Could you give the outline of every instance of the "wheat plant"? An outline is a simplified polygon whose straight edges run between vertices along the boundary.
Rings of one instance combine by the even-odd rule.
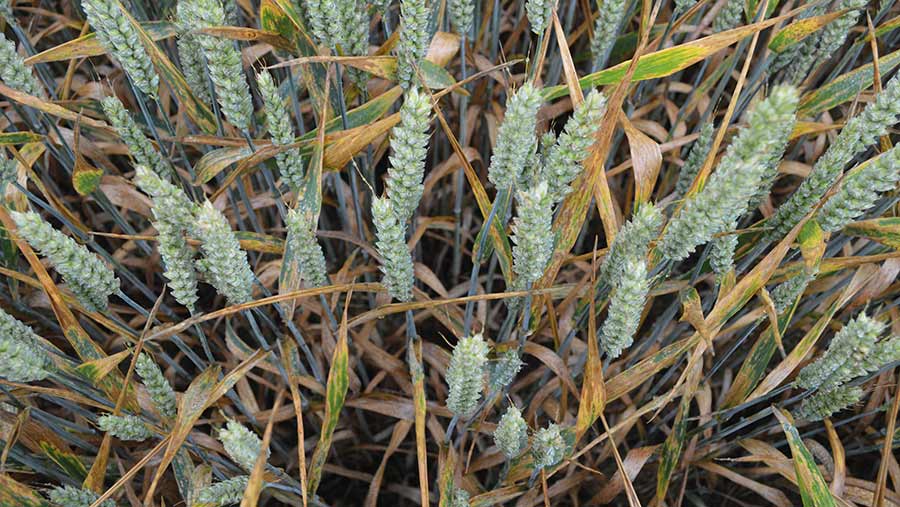
[[[273,507],[798,506],[898,506],[900,235],[900,7],[895,2],[827,1],[425,0],[0,0],[0,507]]]

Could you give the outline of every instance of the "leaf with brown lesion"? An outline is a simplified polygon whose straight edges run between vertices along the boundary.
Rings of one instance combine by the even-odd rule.
[[[26,65],[31,65],[104,55],[107,51],[97,38],[96,33],[92,32],[51,48],[29,57],[25,61]],[[175,25],[167,21],[152,21],[139,23],[141,27],[153,41],[159,41],[175,36],[177,32]]]
[[[635,177],[635,203],[645,203],[650,200],[652,192],[655,187],[662,164],[662,152],[659,144],[634,126],[623,113],[619,118],[628,142],[632,165]]]
[[[291,42],[277,33],[268,31],[244,27],[232,26],[214,26],[200,29],[196,32],[216,37],[237,41],[258,42],[268,44],[274,48],[292,52],[297,50]]]
[[[338,341],[333,351],[329,373],[326,386],[326,393],[325,414],[318,442],[309,463],[307,491],[307,496],[314,496],[322,476],[326,459],[331,447],[333,436],[343,408],[349,386],[348,318],[347,314],[351,292],[348,292],[338,336]]]
[[[785,434],[793,457],[793,462],[802,501],[804,507],[836,507],[836,502],[813,458],[800,436],[791,417],[777,408],[772,407],[773,412],[780,423]]]
[[[222,369],[218,366],[213,366],[205,370],[194,379],[179,401],[176,418],[169,434],[165,439],[166,444],[165,451],[150,485],[144,493],[145,502],[149,502],[153,497],[157,486],[162,476],[174,458],[203,412],[224,395],[259,362],[266,358],[268,352],[259,350],[219,380]]]
[[[17,481],[5,473],[0,475],[0,507],[52,507],[51,503],[27,486]]]

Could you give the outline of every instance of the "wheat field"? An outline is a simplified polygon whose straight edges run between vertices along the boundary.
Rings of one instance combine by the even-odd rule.
[[[159,0],[0,0],[0,449],[0,507],[428,506],[899,507],[900,219],[899,213],[900,9],[894,0]]]

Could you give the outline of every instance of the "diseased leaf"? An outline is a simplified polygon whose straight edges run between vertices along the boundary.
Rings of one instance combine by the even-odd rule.
[[[43,135],[27,131],[23,131],[19,132],[8,132],[0,133],[0,146],[25,144],[35,142],[40,142],[44,137]]]
[[[456,487],[454,477],[458,456],[452,447],[443,444],[440,449],[439,464],[439,474],[438,485],[440,493],[439,500],[439,507],[454,507],[451,505],[452,495]]]
[[[424,373],[422,363],[421,339],[415,339],[409,345],[408,358],[411,380],[413,384],[413,402],[415,410],[415,426],[416,450],[418,465],[420,496],[423,505],[427,504],[429,500],[428,457],[426,443],[426,416],[427,410],[426,405]]]
[[[5,473],[0,475],[0,506],[5,507],[52,507],[49,501],[46,500],[27,486],[16,481]]]
[[[683,395],[679,404],[672,430],[667,437],[661,451],[659,468],[657,472],[656,499],[664,503],[672,475],[677,467],[687,434],[688,416],[693,395]],[[700,377],[702,362],[696,362],[691,368],[685,389],[686,393],[695,393]]]
[[[82,481],[88,476],[88,471],[84,463],[70,451],[59,447],[47,441],[41,441],[40,446],[46,457],[56,464],[60,469],[70,477],[78,481]]]
[[[595,313],[594,303],[592,299],[588,325],[587,356],[575,428],[576,436],[579,440],[601,415],[605,407],[606,399],[606,387],[604,382],[599,349],[599,340],[596,333],[596,320],[592,317]]]
[[[78,121],[85,126],[107,131],[112,132],[111,128],[104,122],[90,118],[82,117],[77,113],[51,102],[38,97],[32,96],[9,87],[0,82],[0,94],[13,101],[57,117],[74,122]]]
[[[79,158],[73,171],[72,178],[72,182],[73,186],[78,193],[83,196],[89,195],[98,189],[103,175],[103,171],[86,163],[83,158]]]
[[[844,233],[853,236],[867,238],[885,245],[895,250],[900,250],[900,217],[885,217],[849,223],[843,230]]]
[[[291,51],[296,50],[291,42],[277,33],[243,27],[223,26],[203,28],[198,32],[213,36],[232,40],[256,42],[260,42],[268,44],[272,46],[276,49]]]
[[[662,155],[659,144],[638,129],[623,115],[621,120],[625,134],[628,140],[630,154],[635,176],[636,193],[635,198],[636,203],[643,203],[648,202],[655,187],[662,163]]]
[[[26,59],[25,64],[32,65],[95,56],[106,54],[106,50],[97,38],[95,33],[89,33],[59,45],[41,52]],[[175,36],[177,32],[173,23],[166,21],[152,21],[138,23],[142,30],[154,41],[159,41]]]
[[[318,442],[310,460],[309,467],[307,492],[311,498],[316,494],[324,469],[324,465],[331,447],[332,439],[340,417],[349,385],[349,365],[348,361],[349,351],[348,347],[347,306],[345,305],[337,343],[333,353],[326,388],[325,414]]]
[[[792,453],[794,468],[796,473],[802,501],[804,507],[835,507],[836,503],[810,452],[806,447],[797,430],[793,424],[790,417],[774,406],[772,410],[782,426]]]
[[[635,82],[668,76],[697,63],[715,53],[744,38],[784,20],[783,16],[718,33],[693,41],[647,54],[640,58],[630,82]],[[582,88],[591,88],[619,83],[625,76],[631,61],[629,60],[604,70],[587,75],[579,81]],[[551,100],[567,95],[568,91],[564,84],[542,89],[544,100]]]
[[[436,109],[438,119],[444,132],[449,138],[455,154],[458,160],[462,161],[461,167],[478,205],[480,213],[485,220],[491,215],[492,204],[480,180],[465,155],[454,134],[450,129],[440,109]],[[497,257],[504,279],[508,284],[512,279],[512,250],[507,235],[499,220],[492,220],[489,231],[494,251],[498,253]],[[510,197],[508,191],[502,189],[494,200],[499,200],[496,204],[497,208],[502,208]],[[475,244],[480,245],[480,232],[476,239]]]
[[[801,97],[797,117],[811,117],[852,100],[857,97],[860,92],[873,86],[874,72],[873,64],[869,63],[853,70],[816,89],[809,91]],[[879,57],[879,70],[882,75],[889,73],[900,64],[900,49]]]
[[[777,489],[766,485],[761,482],[752,479],[738,472],[715,463],[709,462],[703,462],[697,464],[700,468],[721,476],[739,485],[743,486],[750,491],[761,496],[777,507],[791,507],[792,504],[790,500],[784,493]]]
[[[117,366],[124,360],[130,357],[131,351],[127,349],[113,355],[97,359],[83,363],[76,368],[79,373],[87,379],[93,382],[99,382],[104,378],[112,371],[116,370]]]
[[[769,43],[769,49],[777,53],[781,53],[790,47],[806,38],[847,12],[844,10],[840,10],[822,15],[795,21],[778,32]]]

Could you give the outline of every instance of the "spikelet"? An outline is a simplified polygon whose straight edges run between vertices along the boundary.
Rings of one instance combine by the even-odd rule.
[[[789,66],[785,76],[785,82],[795,84],[805,77],[815,57],[819,40],[821,36],[821,32],[816,32],[791,45],[776,55],[770,69],[771,75]],[[825,13],[827,3],[822,3],[810,6],[808,3],[802,13],[797,16],[796,20],[808,19]]]
[[[159,78],[145,49],[138,33],[131,20],[126,17],[123,11],[123,7],[118,0],[82,0],[81,4],[88,21],[95,31],[98,40],[119,62],[137,88],[150,97],[154,98],[158,95]]]
[[[700,245],[711,239],[713,235],[723,232],[746,210],[750,201],[764,183],[769,172],[768,163],[780,157],[794,124],[798,98],[797,89],[782,86],[774,88],[769,97],[748,114],[748,127],[742,128],[702,190],[687,199],[679,215],[670,221],[660,245],[660,251],[664,257],[676,261],[684,260]]]
[[[25,65],[24,60],[17,52],[15,47],[15,43],[6,39],[7,38],[0,32],[0,80],[9,87],[32,96],[40,97],[44,96],[43,88],[37,79],[32,73],[30,68]]]
[[[447,507],[469,507],[470,503],[470,493],[454,484],[450,486],[450,491],[448,494],[448,498],[449,498]]]
[[[84,246],[54,228],[34,212],[9,212],[18,227],[18,235],[50,261],[53,266],[62,276],[80,302],[89,311],[104,311],[108,305],[108,297],[119,289],[119,281],[114,274],[97,255],[93,254]]]
[[[872,144],[891,127],[896,124],[900,110],[900,75],[895,75],[877,96],[875,102],[870,104],[859,114],[848,121],[825,153],[819,158],[808,176],[790,198],[778,208],[775,214],[770,220],[770,238],[780,237],[787,233],[822,197],[839,177],[845,165],[868,146]]]
[[[571,184],[583,170],[583,162],[589,154],[589,149],[594,141],[594,136],[599,127],[601,119],[605,111],[606,97],[600,92],[594,89],[576,108],[571,118],[567,121],[564,131],[549,150],[543,165],[544,180],[548,183],[550,196],[554,203],[560,202],[572,191]]]
[[[867,362],[865,366],[868,371],[874,371],[894,362],[900,361],[900,336],[894,336],[884,339],[878,342],[873,350],[867,358]],[[872,365],[878,365],[873,368]]]
[[[867,373],[871,372],[875,372],[887,365],[900,361],[900,336],[894,336],[881,340],[876,344],[863,362],[862,367]]]
[[[240,247],[238,240],[225,217],[208,201],[197,210],[195,228],[196,234],[201,243],[203,258],[197,261],[197,265],[220,294],[224,295],[231,305],[249,302],[252,298],[252,288],[254,276],[247,259],[247,254]]]
[[[241,503],[248,484],[249,476],[237,476],[226,480],[212,484],[202,489],[197,496],[197,502],[203,504],[211,504],[218,507]]]
[[[787,86],[781,86],[773,89],[769,99],[760,105],[760,109],[764,109],[768,103],[773,103],[775,108],[783,108],[785,112],[781,119],[783,123],[774,128],[772,135],[781,136],[781,140],[776,137],[770,148],[762,147],[760,151],[760,158],[756,168],[761,174],[756,190],[745,207],[741,208],[736,207],[727,219],[727,224],[721,232],[730,232],[737,227],[738,220],[745,210],[756,208],[768,195],[769,191],[777,176],[778,163],[782,157],[789,133],[794,124],[793,112],[796,108],[797,102],[797,89]],[[713,246],[712,259],[714,270],[721,276],[730,269],[733,263],[733,258],[738,242],[737,235],[729,234],[715,240]],[[729,164],[736,163],[728,158],[733,154],[729,151],[720,163]],[[747,113],[747,121],[753,124],[755,113]],[[778,117],[770,119],[778,121]],[[790,117],[786,116],[789,109]],[[702,159],[698,162],[702,165]]]
[[[646,257],[650,241],[656,238],[663,221],[663,215],[657,207],[648,203],[640,206],[634,213],[629,222],[622,226],[615,238],[601,267],[601,281],[613,285],[619,280],[626,276],[626,265],[629,260],[634,260]]]
[[[521,360],[518,351],[514,349],[509,349],[499,354],[495,361],[491,363],[489,379],[489,391],[495,393],[503,390],[506,386],[510,385],[521,368],[524,364]]]
[[[411,87],[406,93],[403,105],[400,110],[400,123],[392,129],[391,140],[392,153],[389,158],[391,164],[388,170],[387,185],[387,194],[392,203],[400,221],[404,224],[411,217],[418,206],[424,191],[423,182],[428,141],[430,135],[429,130],[431,103],[429,95]]]
[[[146,137],[117,97],[113,96],[103,98],[101,102],[102,107],[113,128],[128,148],[132,156],[137,163],[148,167],[164,178],[173,180],[177,177],[172,166]]]
[[[822,34],[814,33],[790,47],[788,52],[778,55],[784,59],[783,63],[786,67],[783,79],[783,83],[796,84],[800,84],[808,75],[816,57],[818,42]],[[778,58],[775,63],[782,63]]]
[[[405,90],[415,85],[417,68],[427,52],[429,44],[428,20],[429,12],[425,0],[400,0],[400,33],[397,48],[397,76],[400,84]]]
[[[223,445],[229,457],[242,468],[247,471],[252,471],[254,467],[261,450],[262,443],[257,435],[236,421],[229,420],[224,428],[219,431],[219,440]],[[267,459],[270,454],[270,450],[266,448],[266,455]]]
[[[860,374],[860,368],[866,365],[864,360],[873,349],[878,337],[884,330],[885,324],[867,317],[864,313],[860,313],[856,318],[848,322],[833,338],[826,352],[818,359],[801,370],[795,382],[797,386],[802,388],[828,390],[838,386]]]
[[[240,52],[234,47],[232,41],[198,33],[195,37],[206,59],[210,78],[213,83],[217,99],[226,118],[235,126],[245,131],[249,128],[252,112],[252,102],[242,64]],[[178,3],[177,13],[179,26],[184,30],[192,30],[225,25],[226,17],[220,0],[183,0]]]
[[[295,137],[287,107],[278,90],[269,72],[264,71],[257,74],[257,82],[259,86],[259,90],[265,104],[266,119],[268,130],[274,144],[278,146],[286,146],[294,143]],[[293,147],[276,155],[277,166],[282,176],[292,191],[296,192],[303,186],[303,162],[298,147]]]
[[[675,195],[682,198],[690,188],[694,181],[710,151],[715,132],[713,122],[709,122],[704,124],[699,133],[697,139],[691,147],[684,164],[681,169],[675,188]]]
[[[817,392],[810,397],[804,400],[796,413],[798,419],[810,421],[816,421],[824,419],[859,402],[862,398],[864,392],[858,387],[842,386],[830,390]]]
[[[779,164],[783,157],[789,136],[789,130],[780,131],[785,135],[784,142],[780,149],[774,149],[766,152],[760,163],[763,172],[761,182],[755,193],[751,198],[745,210],[739,210],[734,216],[735,224],[731,229],[737,228],[737,219],[747,210],[755,209],[769,197],[772,186],[777,178]],[[794,91],[797,89],[787,85],[782,85],[773,89],[773,93],[779,90],[790,90]],[[791,128],[793,128],[794,123],[791,123]]]
[[[682,14],[686,12],[697,3],[697,0],[675,0],[675,14]]]
[[[552,229],[552,205],[546,182],[542,182],[528,191],[520,191],[517,195],[517,215],[512,226],[514,247],[513,248],[513,271],[517,274],[513,285],[516,290],[524,290],[541,277],[553,252],[554,236]]]
[[[7,24],[13,24],[16,22],[15,19],[14,14],[11,3],[11,0],[0,0],[0,18],[6,21]]]
[[[535,150],[535,139],[536,115],[542,100],[539,92],[530,82],[524,84],[508,101],[506,113],[498,132],[496,145],[493,151],[488,172],[488,179],[494,184],[497,189],[510,189],[520,182],[524,168]]]
[[[110,434],[116,438],[127,441],[142,441],[154,435],[151,432],[139,417],[131,415],[118,416],[110,414],[106,414],[98,417],[98,425],[101,430]]]
[[[517,456],[527,447],[528,441],[528,427],[519,409],[512,405],[510,405],[500,420],[494,432],[493,436],[496,445],[507,458],[511,459]]]
[[[601,0],[598,4],[598,16],[595,21],[593,36],[590,47],[594,70],[601,70],[605,65],[621,29],[626,13],[627,4],[625,0]]]
[[[726,0],[725,4],[720,9],[713,21],[712,30],[716,33],[734,28],[742,22],[744,13],[744,0]]]
[[[15,182],[17,178],[17,162],[14,160],[9,158],[4,154],[0,154],[0,195],[4,192],[7,184]]]
[[[864,8],[869,0],[842,0],[832,7],[834,11],[846,9],[849,11],[824,27],[819,42],[816,58],[818,62],[823,62],[831,59],[844,43],[848,36],[860,17],[860,9]]]
[[[372,210],[373,220],[376,230],[376,247],[382,258],[382,264],[380,268],[384,276],[382,283],[386,286],[390,295],[399,301],[406,302],[412,300],[412,291],[414,280],[414,270],[411,256],[405,240],[405,228],[399,219],[391,201],[387,198],[374,197],[372,203]]]
[[[535,165],[545,165],[548,161],[549,153],[557,142],[557,137],[555,131],[549,130],[540,136],[540,154],[536,156],[536,160]],[[573,112],[573,118],[576,114],[581,114],[583,118],[592,108],[584,102],[576,108],[576,112]],[[578,119],[577,123],[572,123],[572,128],[573,134],[577,124],[579,124],[579,129],[588,127],[582,125],[587,122]],[[566,126],[568,131],[569,123],[574,120],[570,119]],[[566,144],[572,144],[568,140]],[[603,106],[605,106],[605,95],[604,102]],[[577,113],[577,111],[582,111],[581,113]],[[581,138],[580,134],[577,138]],[[593,92],[588,95],[593,95]],[[599,119],[602,115],[597,117]]]
[[[366,0],[357,0],[353,2],[349,0],[343,0],[348,6],[349,14],[347,17],[351,31],[348,37],[348,42],[344,44],[345,52],[357,56],[364,56],[368,55],[369,49],[369,29],[370,19]],[[365,85],[366,73],[360,69],[350,68],[348,71],[360,89],[365,89]]]
[[[329,13],[332,13],[336,9],[334,0],[303,0],[302,4],[305,12],[308,23],[307,24],[317,44],[331,47],[335,45],[331,36],[328,25]]]
[[[206,75],[206,63],[199,43],[194,35],[189,33],[182,33],[177,39],[176,44],[181,65],[182,73],[189,88],[204,104],[211,104],[212,100]]]
[[[724,235],[714,238],[711,243],[711,248],[709,258],[710,266],[719,279],[724,276],[732,269],[734,261],[734,255],[739,242],[738,234],[731,232],[737,227],[737,223],[733,221],[726,227]]]
[[[895,337],[879,341],[873,344],[870,342],[858,347],[849,354],[849,359],[843,363],[839,369],[829,377],[828,381],[824,383],[822,388],[829,388],[849,381],[855,378],[865,376],[876,371],[900,358],[900,341]]]
[[[158,249],[163,260],[165,268],[164,275],[169,280],[168,284],[176,301],[185,306],[189,311],[194,312],[196,302],[198,298],[197,289],[198,282],[194,267],[194,260],[195,252],[185,239],[183,230],[163,221],[155,223],[158,233]]]
[[[831,7],[832,10],[851,9],[847,13],[826,25],[819,31],[793,45],[774,62],[779,65],[773,68],[773,73],[786,65],[785,81],[793,83],[801,83],[807,76],[811,68],[815,65],[829,60],[843,44],[847,36],[859,17],[858,9],[865,6],[868,0],[844,0]],[[807,11],[818,15],[823,14],[828,4],[822,4]]]
[[[322,249],[318,243],[315,234],[316,230],[315,215],[300,209],[290,209],[287,214],[285,219],[287,230],[287,242],[298,261],[301,277],[309,287],[320,287],[328,285],[328,280],[326,263]]]
[[[49,376],[52,365],[50,359],[39,343],[39,339],[30,326],[26,325],[4,311],[0,308],[0,376],[12,382],[30,382],[42,380]]]
[[[530,188],[535,186],[542,181],[547,181],[548,189],[551,188],[552,181],[548,181],[552,178],[551,173],[552,169],[549,165],[548,159],[550,153],[557,141],[556,134],[552,130],[543,134],[539,140],[539,150],[531,153],[517,185],[521,188]]]
[[[534,461],[534,465],[536,469],[543,469],[552,467],[561,462],[565,455],[567,446],[560,427],[556,423],[551,423],[545,428],[540,429],[532,436],[532,447],[531,451]]]
[[[802,273],[804,274],[793,276],[775,287],[771,292],[772,301],[777,313],[781,314],[792,306],[797,299],[805,290],[808,284],[813,278],[812,273]]]
[[[459,35],[466,36],[472,30],[474,19],[474,4],[472,0],[448,0],[448,7],[450,21]]]
[[[471,416],[476,409],[483,389],[484,381],[484,371],[489,350],[489,346],[480,333],[467,337],[461,338],[454,348],[446,376],[449,392],[446,403],[448,408],[454,416],[463,417]]]
[[[156,362],[147,353],[141,353],[138,357],[135,366],[135,371],[144,383],[151,400],[158,413],[164,417],[170,419],[174,418],[176,414],[177,400],[174,390],[164,376]]]
[[[164,180],[156,173],[150,170],[146,166],[138,165],[135,169],[135,182],[139,188],[153,199],[154,205],[153,210],[155,218],[159,221],[166,222],[188,232],[193,226],[196,206],[180,188]]]
[[[879,157],[870,161],[855,171],[851,171],[844,179],[838,192],[825,203],[819,212],[817,220],[824,231],[829,232],[837,231],[873,206],[881,193],[892,190],[900,179],[900,148],[896,147]]]
[[[538,151],[533,152],[526,163],[524,170],[518,183],[518,187],[523,189],[532,188],[546,179],[544,174],[547,170],[545,163],[546,155],[549,151],[549,147],[546,152],[543,151],[539,153]],[[546,136],[542,136],[539,141],[542,150]]]
[[[326,0],[321,3],[324,9],[326,37],[326,43],[334,49],[340,46],[344,54],[349,54],[349,42],[352,37],[351,27],[345,25],[351,14],[350,11],[356,8],[356,0]]]
[[[239,24],[240,20],[240,16],[238,4],[238,0],[221,0],[222,7],[225,14],[225,20],[227,25],[235,26]]]
[[[635,333],[640,323],[640,319],[649,289],[646,260],[641,256],[640,258],[626,260],[621,278],[612,281],[615,288],[610,299],[607,317],[603,324],[599,336],[600,343],[604,351],[610,359],[615,359],[627,348],[632,344]]]
[[[135,180],[139,187],[153,198],[154,225],[158,233],[158,249],[165,265],[164,275],[169,281],[169,286],[175,299],[193,313],[198,298],[197,291],[197,279],[194,267],[194,250],[187,242],[185,235],[193,226],[193,211],[196,207],[181,189],[164,180],[144,166],[137,166]]]
[[[369,44],[369,18],[366,0],[334,0],[330,3],[326,1],[325,4],[331,6],[326,12],[332,39],[331,46],[339,46],[343,55],[364,56],[368,54]],[[366,73],[360,69],[352,68],[346,68],[347,75],[361,90],[365,90],[366,80]]]
[[[525,7],[531,30],[535,35],[542,35],[549,25],[551,19],[554,0],[526,0]]]
[[[65,486],[63,487],[57,487],[49,491],[48,496],[53,504],[60,507],[90,507],[100,496],[91,490],[81,489],[71,486]],[[101,503],[100,507],[116,507],[114,501],[110,499]]]

